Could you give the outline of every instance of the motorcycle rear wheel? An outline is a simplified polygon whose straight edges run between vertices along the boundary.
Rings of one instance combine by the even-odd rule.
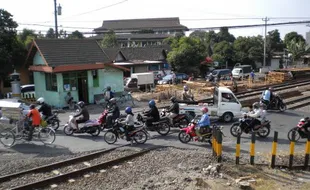
[[[262,126],[260,129],[259,128],[257,133],[259,137],[266,138],[270,133],[270,128],[266,126]]]
[[[283,103],[282,102],[279,106],[279,110],[282,112],[284,112],[287,108],[287,106]]]
[[[292,139],[293,133],[293,131],[296,131],[295,136],[295,142],[298,142],[299,141],[301,137],[298,131],[294,128],[289,131],[287,136],[290,141],[292,141],[293,137]]]
[[[104,141],[109,144],[114,144],[117,140],[117,135],[111,131],[107,131],[104,135]]]
[[[74,129],[70,127],[68,126],[70,125],[66,125],[63,130],[64,132],[67,136],[71,136],[74,132]]]
[[[96,131],[93,133],[90,134],[94,137],[96,136],[99,136],[101,129],[100,131],[100,127],[96,127]]]
[[[242,130],[239,125],[241,125],[239,123],[235,123],[231,126],[230,131],[231,135],[235,137],[241,136],[242,134]]]
[[[178,137],[180,141],[181,142],[186,144],[187,143],[192,139],[192,137],[184,131],[180,131],[182,132],[179,132]]]
[[[133,137],[134,141],[138,144],[143,144],[147,141],[148,137],[146,133],[142,130],[137,132],[133,135]]]
[[[165,136],[170,132],[170,125],[167,123],[163,123],[159,124],[157,127],[156,125],[156,130],[160,135]]]
[[[55,120],[53,121],[52,119],[50,126],[50,127],[56,131],[56,129],[57,131],[60,126],[60,122]]]

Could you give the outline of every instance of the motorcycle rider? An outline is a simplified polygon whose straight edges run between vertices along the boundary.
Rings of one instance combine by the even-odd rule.
[[[35,127],[39,127],[40,123],[41,123],[41,119],[40,112],[36,109],[34,104],[31,104],[29,108],[30,108],[30,110],[28,114],[27,113],[27,117],[31,118],[32,122],[30,127],[29,125],[29,131],[27,141],[31,141],[32,140],[33,132]]]
[[[45,102],[44,98],[42,97],[41,97],[37,99],[37,104],[40,105],[41,105],[41,106],[38,111],[41,112],[42,112],[43,117],[42,118],[43,120],[47,120],[51,115],[52,117],[52,111],[51,106],[46,103]]]
[[[196,126],[195,131],[198,137],[202,135],[201,134],[210,132],[211,131],[210,126],[210,119],[208,113],[208,109],[207,107],[203,107],[201,110],[203,115],[202,116],[200,120],[199,121]]]
[[[144,112],[144,116],[147,116],[146,121],[146,126],[149,127],[152,125],[152,122],[156,122],[160,120],[160,117],[159,112],[156,106],[156,104],[154,100],[150,100],[149,103],[149,108],[150,108],[149,110]]]
[[[120,110],[116,103],[116,99],[115,98],[111,98],[109,102],[110,102],[110,106],[108,112],[109,113],[107,117],[107,127],[111,127],[112,125],[112,121],[114,121],[116,119],[120,117]]]
[[[126,107],[125,112],[127,115],[125,121],[123,122],[125,125],[125,133],[127,141],[130,141],[131,140],[129,136],[129,133],[133,131],[134,129],[134,116],[133,118],[134,114],[132,112],[132,108],[130,107]]]
[[[186,101],[195,101],[192,99],[194,99],[193,95],[189,89],[188,86],[185,85],[183,88],[182,97],[183,100]]]
[[[264,92],[263,90],[262,97],[262,103],[266,104],[267,107],[269,107],[271,102],[272,102],[274,96],[273,93],[273,88],[271,87],[269,88],[267,88]]]
[[[85,107],[85,103],[82,101],[81,101],[77,103],[77,105],[79,108],[79,113],[78,113],[75,115],[74,116],[75,118],[80,116],[82,115],[82,117],[80,117],[80,118],[76,120],[76,130],[79,131],[78,124],[80,123],[84,123],[89,120],[90,116],[89,115],[88,109]]]
[[[252,112],[247,113],[247,116],[251,118],[252,118],[252,120],[249,126],[251,127],[252,131],[255,131],[257,128],[254,127],[259,126],[260,126],[262,122],[264,122],[266,118],[265,119],[266,115],[266,111],[264,109],[265,105],[263,103],[259,103],[257,102],[253,104],[253,112],[251,113]]]
[[[169,116],[170,122],[173,126],[173,122],[174,118],[178,116],[179,114],[179,105],[177,101],[176,102],[176,97],[172,96],[170,99],[172,103],[172,104],[167,111],[168,113],[169,111]]]

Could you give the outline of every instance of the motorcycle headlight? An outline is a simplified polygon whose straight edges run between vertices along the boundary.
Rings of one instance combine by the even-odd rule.
[[[240,122],[244,119],[240,118],[239,121]]]

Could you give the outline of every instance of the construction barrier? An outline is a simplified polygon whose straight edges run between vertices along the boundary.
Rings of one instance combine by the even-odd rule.
[[[307,169],[309,164],[309,160],[310,148],[310,135],[308,135],[306,144],[305,149],[305,158],[304,169]]]
[[[217,160],[218,163],[222,162],[222,135],[221,131],[217,130],[213,130],[212,133],[212,145],[213,155]]]
[[[294,130],[292,133],[292,139],[290,143],[290,147],[289,162],[289,169],[292,169],[294,156],[295,140],[296,135],[296,131]]]
[[[278,132],[276,130],[274,133],[274,137],[272,145],[272,149],[271,156],[272,154],[271,163],[271,168],[275,168],[276,153],[277,149],[278,136]]]
[[[254,165],[255,153],[255,142],[256,138],[255,133],[252,133],[251,139],[250,150],[250,164],[253,165]]]
[[[239,165],[240,157],[240,144],[241,138],[240,134],[237,138],[236,151],[236,165]]]

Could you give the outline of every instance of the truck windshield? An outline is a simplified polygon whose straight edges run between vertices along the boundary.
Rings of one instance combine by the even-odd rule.
[[[239,74],[241,69],[233,69],[232,73],[237,74]]]

